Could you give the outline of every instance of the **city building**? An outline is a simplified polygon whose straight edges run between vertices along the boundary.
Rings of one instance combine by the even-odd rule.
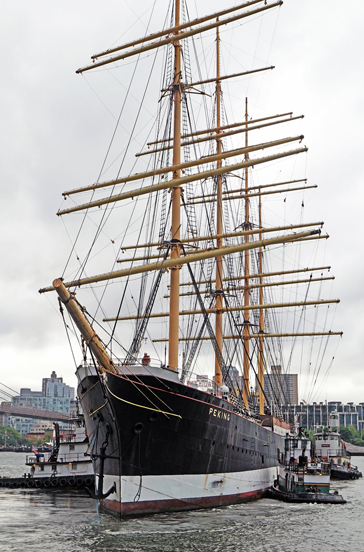
[[[75,389],[64,383],[62,378],[57,376],[54,370],[48,378],[42,378],[42,391],[33,391],[29,388],[21,388],[19,395],[12,398],[12,406],[28,407],[44,410],[49,410],[71,415],[75,412]],[[8,423],[15,429],[21,433],[30,433],[35,424],[34,420],[30,418],[25,418],[18,416],[8,416]]]
[[[75,389],[63,383],[63,378],[58,378],[54,370],[50,377],[42,379],[42,391],[33,391],[28,388],[20,388],[20,395],[13,398],[12,402],[14,406],[32,407],[40,409],[60,412],[70,414],[71,401],[74,401],[75,393]]]
[[[309,404],[302,402],[298,405],[282,405],[282,412],[285,420],[290,423],[296,422],[302,427],[310,430],[322,426],[326,426],[329,418],[329,413],[336,411],[339,413],[339,425],[345,427],[352,426],[362,434],[364,427],[364,402],[357,404],[351,402],[344,404],[339,401],[322,402]]]
[[[239,384],[240,381],[241,383],[241,377],[239,373],[239,370],[234,366],[226,366],[226,369],[231,381],[234,388],[238,388]]]
[[[280,365],[276,366],[271,366],[271,374],[264,374],[264,390],[269,405],[281,407],[281,405],[285,405],[289,404],[294,405],[298,404],[298,374],[287,374],[283,373]]]
[[[49,410],[69,414],[70,410],[71,398],[56,397],[34,396],[35,395],[29,396],[26,392],[18,396],[14,397],[12,403],[14,406],[31,407],[44,410]],[[22,388],[21,392],[25,390]]]
[[[65,398],[74,399],[75,393],[75,389],[63,383],[63,378],[59,377],[59,379],[53,370],[50,378],[42,378],[42,395],[46,397],[61,397]]]

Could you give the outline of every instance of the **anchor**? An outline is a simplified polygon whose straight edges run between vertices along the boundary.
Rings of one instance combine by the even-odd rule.
[[[105,453],[108,445],[109,437],[111,430],[109,424],[106,425],[107,429],[105,439],[100,449],[100,454],[96,456],[100,459],[99,474],[99,481],[98,485],[97,494],[96,494],[88,488],[85,489],[92,498],[96,500],[102,500],[106,498],[111,494],[116,492],[116,486],[114,482],[113,486],[105,493],[103,493],[104,468],[104,463],[107,456]]]

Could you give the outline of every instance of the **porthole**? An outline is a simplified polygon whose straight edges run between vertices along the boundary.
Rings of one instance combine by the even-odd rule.
[[[140,434],[144,428],[144,424],[140,422],[139,422],[134,425],[133,430],[134,434]]]

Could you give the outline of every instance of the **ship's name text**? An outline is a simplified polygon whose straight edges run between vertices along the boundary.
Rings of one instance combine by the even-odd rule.
[[[225,412],[221,410],[214,408],[211,407],[209,410],[209,415],[212,416],[229,421],[230,419],[230,413]]]

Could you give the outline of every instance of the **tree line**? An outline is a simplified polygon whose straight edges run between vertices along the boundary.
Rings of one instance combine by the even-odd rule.
[[[0,448],[9,447],[32,446],[36,446],[41,444],[45,442],[49,442],[52,437],[52,432],[47,432],[40,440],[36,435],[28,437],[26,437],[13,428],[9,426],[0,426]]]
[[[345,427],[341,426],[340,428],[341,436],[343,440],[344,441],[352,444],[358,446],[363,446],[364,448],[364,442],[362,434],[358,431],[357,431],[353,425],[349,425],[351,426]]]

